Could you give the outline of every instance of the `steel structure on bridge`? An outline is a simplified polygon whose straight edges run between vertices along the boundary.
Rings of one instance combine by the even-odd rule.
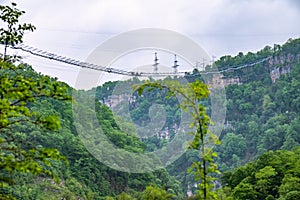
[[[121,75],[140,77],[149,77],[153,76],[156,77],[161,76],[159,77],[168,76],[183,76],[187,75],[188,76],[192,75],[193,72],[189,71],[177,71],[177,66],[178,68],[177,62],[173,65],[176,65],[176,70],[173,71],[175,72],[157,72],[157,70],[154,70],[154,72],[141,72],[129,71],[115,68],[102,66],[95,64],[82,61],[81,61],[52,53],[36,48],[27,45],[21,44],[22,45],[15,46],[11,46],[12,49],[18,49],[36,56],[42,57],[48,59],[54,60],[60,62],[80,67],[85,68],[101,71],[108,73],[120,74]],[[233,66],[223,70],[217,71],[200,71],[199,74],[217,74],[230,71],[233,71],[247,67],[250,67],[258,64],[264,62],[272,57],[273,56],[269,56],[256,62],[250,64],[246,64],[238,66]],[[177,61],[176,58],[175,56],[175,60]]]

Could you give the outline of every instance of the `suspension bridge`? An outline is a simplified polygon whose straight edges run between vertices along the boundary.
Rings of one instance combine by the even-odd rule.
[[[18,49],[36,56],[41,57],[48,59],[53,60],[71,65],[94,70],[110,73],[129,76],[140,77],[148,77],[155,76],[153,77],[176,76],[190,76],[194,74],[190,71],[177,71],[177,59],[174,66],[176,65],[176,70],[173,72],[158,72],[155,69],[154,72],[142,72],[130,71],[109,67],[107,67],[95,64],[77,60],[75,59],[59,55],[30,46],[22,44],[17,46],[11,46],[12,49]],[[254,66],[258,64],[262,63],[270,59],[272,56],[267,57],[253,63],[230,67],[223,70],[213,71],[200,71],[199,74],[217,74],[242,69],[248,67]],[[157,56],[155,59],[156,61],[155,65],[157,68]]]

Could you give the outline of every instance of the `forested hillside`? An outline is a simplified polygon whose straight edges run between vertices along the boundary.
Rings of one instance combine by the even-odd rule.
[[[294,200],[299,199],[300,195],[299,161],[300,151],[299,153],[300,148],[298,147],[291,151],[285,150],[270,151],[261,155],[253,162],[248,163],[244,166],[238,167],[232,172],[227,172],[221,177],[223,189],[219,191],[219,196],[223,199],[237,199],[241,200],[246,199],[262,199],[271,200],[275,199],[284,200]]]
[[[256,159],[262,154],[271,150],[290,150],[299,145],[300,139],[300,118],[299,114],[300,92],[300,39],[290,40],[282,46],[276,45],[272,48],[267,46],[262,50],[256,53],[240,54],[234,57],[226,56],[220,58],[213,67],[208,66],[206,70],[211,70],[216,66],[220,70],[253,63],[265,58],[269,58],[267,61],[253,66],[247,67],[237,70],[230,70],[224,73],[222,79],[239,79],[238,83],[226,85],[227,110],[224,128],[220,137],[222,144],[216,147],[219,156],[217,160],[219,169],[223,172],[234,169],[239,166]],[[174,166],[170,166],[169,170],[171,174],[177,176],[185,186],[189,184],[189,174],[183,173],[185,169],[181,163],[188,163],[187,166],[193,161],[190,154],[185,154],[181,159],[176,161]],[[195,76],[186,76],[192,80],[195,80]],[[198,74],[197,70],[194,74]]]
[[[34,104],[29,102],[25,104],[28,109],[39,113],[43,116],[52,116],[60,119],[59,130],[49,130],[42,127],[33,125],[20,121],[11,126],[3,128],[6,121],[4,116],[1,116],[1,134],[3,139],[1,142],[2,162],[6,162],[7,157],[2,157],[11,151],[13,146],[26,150],[44,148],[53,148],[58,149],[61,155],[64,155],[69,164],[61,161],[48,161],[41,166],[55,175],[58,182],[42,175],[37,177],[27,172],[32,170],[16,169],[24,173],[10,174],[10,170],[5,163],[1,164],[2,181],[1,193],[8,194],[19,199],[58,199],[61,197],[68,199],[74,199],[80,197],[86,199],[99,199],[101,197],[118,195],[124,191],[131,192],[143,191],[147,186],[152,184],[157,186],[171,189],[177,197],[182,195],[182,191],[177,181],[164,170],[160,170],[153,173],[143,174],[132,174],[121,172],[111,169],[94,158],[85,148],[77,135],[73,124],[72,107],[72,102],[68,101],[54,100],[50,92],[49,97],[40,94],[41,97],[34,97]],[[100,122],[106,124],[104,130],[109,137],[121,147],[135,151],[143,151],[146,146],[135,137],[130,137],[125,133],[120,131],[113,120],[112,112],[106,107],[97,102],[97,112]],[[1,75],[2,87],[8,73],[14,76],[16,72],[11,69],[18,69],[18,73],[26,77],[26,74],[30,74],[31,81],[35,81],[43,87],[49,87],[52,85],[60,87],[61,83],[54,79],[50,79],[33,71],[31,67],[24,65],[14,66],[7,68],[5,63],[1,62]],[[63,84],[67,89],[65,93],[66,97],[71,94],[73,89]],[[13,158],[21,161],[25,158],[21,155],[17,154]],[[88,95],[81,91],[80,94],[88,99]],[[88,111],[92,108],[83,107],[82,110]],[[40,78],[47,80],[47,82],[39,82]],[[53,126],[49,121],[45,124]],[[4,93],[6,88],[2,88]],[[2,101],[5,101],[5,95]],[[121,144],[119,141],[125,141]],[[10,179],[5,178],[7,175]],[[14,184],[9,186],[6,184]],[[31,165],[34,163],[27,163]],[[11,180],[14,182],[7,182]]]
[[[286,41],[288,42],[281,46],[267,47],[256,53],[249,53],[245,55],[241,53],[234,57],[230,56],[222,56],[220,60],[216,61],[214,66],[207,66],[208,71],[213,70],[217,67],[221,71],[234,67],[255,63],[263,59],[267,60],[258,64],[251,65],[237,70],[230,70],[223,73],[220,79],[239,79],[238,83],[225,85],[227,102],[226,106],[227,110],[224,128],[220,137],[222,144],[216,147],[219,157],[217,161],[219,169],[223,172],[227,170],[232,170],[241,165],[256,159],[260,155],[271,150],[290,150],[299,145],[300,139],[300,119],[299,115],[300,103],[300,39]],[[176,99],[168,99],[168,101],[162,101],[165,94],[153,91],[152,94],[145,94],[143,99],[134,94],[135,102],[131,104],[131,116],[135,122],[142,124],[149,121],[148,111],[152,104],[163,104],[167,114],[166,124],[164,128],[168,127],[169,139],[154,136],[143,141],[147,146],[146,150],[152,151],[167,145],[176,132],[176,124],[180,123],[180,110],[176,105]],[[193,185],[193,178],[186,171],[189,166],[197,159],[195,152],[189,151],[182,156],[166,169],[181,182],[183,188],[187,189],[188,185]],[[113,95],[111,92],[118,82],[109,82],[96,89],[96,97],[103,101]],[[194,71],[194,74],[187,74],[185,78],[190,81],[203,80],[198,71]],[[207,106],[209,111],[209,101],[201,103]],[[133,83],[137,83],[136,79]]]
[[[227,127],[224,131],[222,137],[222,143],[219,148],[220,164],[221,169],[232,169],[242,163],[245,163],[270,150],[276,150],[281,149],[290,150],[299,145],[299,133],[300,92],[299,88],[300,84],[300,40],[298,39],[293,41],[291,40],[281,47],[276,45],[272,48],[266,48],[254,55],[250,54],[243,56],[240,55],[231,59],[230,65],[249,57],[264,55],[267,56],[272,56],[268,61],[253,67],[235,71],[232,75],[239,77],[242,83],[241,85],[230,85],[226,87],[227,101],[227,115],[226,119]],[[278,76],[274,77],[274,71],[278,71]],[[217,66],[222,65],[217,63]]]
[[[34,103],[27,103],[26,106],[32,111],[36,110],[44,116],[57,116],[60,120],[61,129],[54,131],[43,128],[19,123],[8,128],[1,128],[3,140],[2,145],[15,145],[22,149],[27,149],[28,146],[38,148],[55,148],[68,160],[68,164],[62,161],[51,161],[51,166],[45,165],[46,169],[54,173],[57,178],[58,182],[44,175],[36,176],[30,173],[9,174],[8,170],[2,169],[2,177],[8,176],[14,181],[13,185],[1,188],[2,194],[9,194],[19,199],[44,199],[64,197],[70,199],[80,197],[86,199],[95,199],[107,196],[114,196],[126,192],[137,197],[147,186],[152,184],[167,190],[173,194],[173,198],[184,198],[187,186],[193,184],[193,178],[186,171],[190,164],[197,159],[196,154],[188,151],[172,165],[168,167],[169,172],[165,170],[160,170],[153,173],[141,174],[132,174],[113,170],[96,160],[85,148],[76,133],[73,121],[71,102],[58,100],[41,96],[35,99]],[[290,150],[299,145],[300,120],[299,116],[300,102],[300,66],[299,61],[300,43],[298,39],[287,43],[277,50],[266,48],[256,54],[250,53],[243,56],[221,58],[216,64],[219,68],[252,62],[264,56],[273,56],[270,60],[261,64],[224,74],[227,77],[239,77],[241,81],[240,85],[235,84],[226,86],[227,102],[227,109],[226,124],[221,136],[221,145],[216,147],[219,157],[217,161],[220,171],[232,170],[252,160],[266,158],[258,156],[271,150]],[[136,100],[131,109],[133,119],[139,124],[148,123],[147,108],[154,102],[164,102],[167,106],[167,122],[164,127],[170,127],[170,137],[166,139],[155,136],[142,141],[136,136],[122,132],[115,123],[111,110],[106,106],[96,101],[97,116],[100,123],[105,124],[105,132],[116,145],[132,151],[152,151],[168,144],[175,134],[174,126],[180,113],[174,99],[164,100],[166,94],[158,93],[142,99],[136,96]],[[109,97],[116,82],[109,82],[96,89],[96,98],[100,100]],[[39,80],[43,75],[35,73],[30,66],[22,64],[16,67],[19,73],[26,78],[29,73],[32,80]],[[8,74],[16,73],[15,67],[6,67],[5,63],[1,61],[1,81],[9,79]],[[75,92],[88,100],[90,91],[76,91],[64,84],[66,91],[65,96]],[[275,68],[288,71],[272,81],[271,73]],[[46,87],[50,84],[62,84],[53,79],[40,83]],[[235,187],[238,183],[230,186],[236,195],[237,193]],[[222,178],[224,184],[229,185],[228,180]],[[92,108],[80,108],[87,111]],[[260,189],[254,194],[259,195]],[[298,176],[295,171],[295,181]],[[281,189],[278,194],[284,194]],[[7,137],[13,138],[8,142]],[[135,84],[140,81],[134,80]],[[11,134],[7,134],[9,129]],[[228,176],[227,171],[224,176]],[[2,179],[5,183],[7,179]]]

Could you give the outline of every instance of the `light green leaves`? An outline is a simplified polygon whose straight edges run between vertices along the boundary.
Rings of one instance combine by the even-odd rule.
[[[220,173],[217,168],[216,164],[214,164],[214,160],[217,156],[217,153],[212,150],[212,148],[208,148],[207,146],[216,144],[220,143],[217,136],[209,131],[209,125],[212,124],[210,118],[206,113],[206,108],[199,102],[207,98],[208,98],[210,93],[208,89],[207,85],[198,80],[192,83],[182,84],[178,81],[174,80],[168,80],[164,81],[158,81],[152,82],[148,81],[143,84],[134,86],[133,89],[137,91],[140,96],[145,91],[151,92],[154,88],[161,90],[166,89],[168,92],[167,98],[173,96],[180,96],[182,99],[179,106],[185,112],[189,112],[192,117],[193,121],[190,122],[190,127],[195,128],[196,132],[189,132],[195,137],[189,144],[189,149],[194,149],[199,151],[200,153],[201,160],[194,162],[190,168],[188,169],[188,173],[193,174],[195,181],[199,183],[198,186],[198,197],[201,199],[216,199],[217,195],[212,191],[213,185],[213,181],[216,179],[211,175]]]
[[[19,16],[20,18],[25,12],[26,11],[22,11],[17,8],[16,7],[16,3],[12,3],[12,5],[10,6],[0,6],[0,17],[1,21],[3,21],[5,25],[5,28],[0,28],[0,44],[2,44],[6,47],[4,49],[3,60],[8,60],[6,56],[6,50],[9,45],[14,46],[23,42],[23,36],[26,30],[27,31],[33,31],[37,28],[31,24],[25,24],[27,23],[22,24],[18,24],[19,20]]]
[[[0,187],[9,184],[13,184],[13,176],[14,172],[31,173],[36,175],[41,174],[45,174],[55,178],[50,168],[52,160],[63,160],[67,162],[65,158],[55,149],[36,147],[31,145],[24,147],[23,142],[26,138],[27,129],[33,125],[43,129],[52,130],[58,130],[61,126],[57,115],[50,113],[50,114],[35,108],[35,104],[43,99],[54,100],[70,100],[71,98],[67,93],[67,87],[62,83],[58,82],[48,76],[44,76],[35,72],[32,68],[26,65],[22,65],[16,66],[10,63],[0,61],[0,144]]]
[[[24,68],[24,65],[15,66],[11,64],[0,62],[0,111],[0,129],[9,127],[14,124],[29,122],[40,126],[47,129],[56,130],[60,127],[58,117],[54,115],[50,116],[44,116],[37,112],[30,109],[31,104],[42,98],[51,98],[59,100],[69,100],[72,98],[67,95],[67,87],[62,83],[54,81],[50,77],[37,74],[28,66]]]

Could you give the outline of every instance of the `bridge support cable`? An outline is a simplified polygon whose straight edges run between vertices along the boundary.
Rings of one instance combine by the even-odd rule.
[[[82,68],[86,68],[94,70],[101,71],[108,73],[112,73],[122,75],[137,77],[150,77],[150,76],[154,77],[177,76],[195,76],[191,71],[181,72],[177,70],[178,65],[176,67],[177,62],[177,59],[175,64],[176,68],[176,71],[172,72],[160,72],[158,73],[155,69],[154,72],[139,72],[123,70],[110,67],[107,67],[90,63],[77,60],[52,53],[36,48],[26,45],[20,44],[22,45],[14,46],[9,47],[13,49],[18,49],[36,56],[41,57],[48,59],[53,60],[71,65],[77,66]],[[273,56],[269,56],[265,58],[256,62],[250,64],[246,64],[238,66],[233,66],[223,70],[215,71],[200,71],[199,74],[218,74],[220,73],[233,71],[256,65],[261,63],[264,62],[272,57]]]

